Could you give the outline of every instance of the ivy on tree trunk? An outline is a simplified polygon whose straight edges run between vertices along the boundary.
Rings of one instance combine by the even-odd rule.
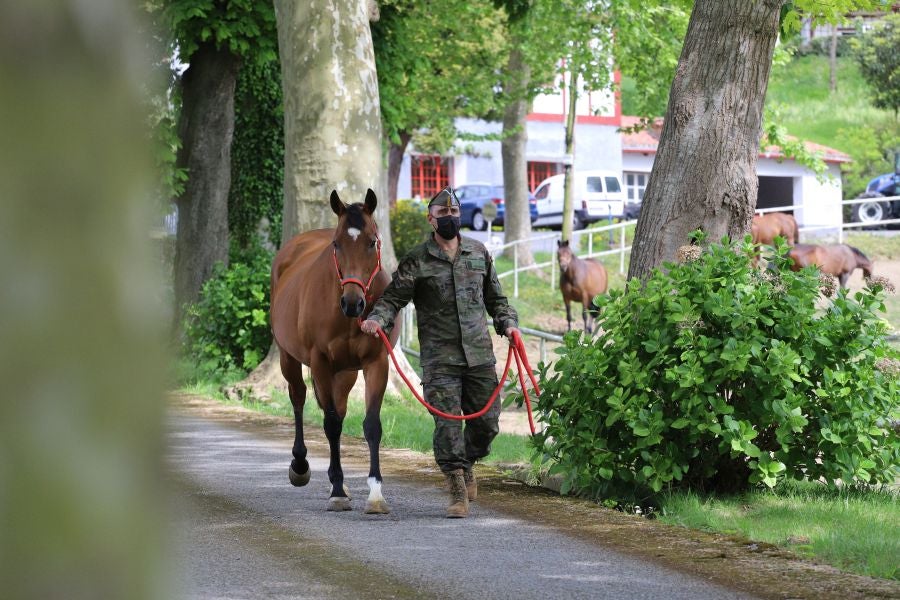
[[[234,92],[240,59],[227,48],[220,49],[211,43],[202,43],[190,58],[190,65],[182,77],[182,106],[179,129],[182,146],[178,158],[178,165],[186,169],[189,176],[183,192],[177,201],[179,215],[174,269],[175,281],[175,327],[180,324],[184,305],[196,301],[203,283],[210,277],[215,262],[228,262],[228,201],[231,179],[231,145],[234,128]]]

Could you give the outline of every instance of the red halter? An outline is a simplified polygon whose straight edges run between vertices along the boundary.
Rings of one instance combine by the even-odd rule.
[[[350,283],[358,285],[362,288],[368,304],[371,300],[369,293],[370,286],[375,277],[381,270],[381,239],[377,232],[377,225],[376,227],[376,238],[377,260],[375,268],[365,284],[359,277],[354,276],[344,277],[338,262],[336,255],[336,247],[333,245],[333,260],[334,264],[341,288]]]

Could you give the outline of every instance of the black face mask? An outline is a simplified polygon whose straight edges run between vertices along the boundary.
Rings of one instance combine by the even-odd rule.
[[[460,229],[460,217],[447,215],[449,216],[436,217],[437,225],[436,232],[444,239],[448,241],[457,237]]]

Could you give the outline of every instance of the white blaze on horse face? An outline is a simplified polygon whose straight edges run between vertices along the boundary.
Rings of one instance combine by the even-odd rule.
[[[357,240],[362,231],[358,229],[353,227],[349,227],[347,231],[348,235],[352,237],[354,241],[358,241]]]
[[[368,477],[367,481],[370,492],[368,499],[368,502],[384,501],[381,490],[382,484],[381,482],[377,481],[375,477]]]

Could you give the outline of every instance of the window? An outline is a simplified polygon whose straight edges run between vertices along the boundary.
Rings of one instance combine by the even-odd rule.
[[[539,200],[546,199],[548,196],[550,188],[550,184],[547,184],[538,189],[535,194],[535,198]]]
[[[625,184],[627,195],[627,200],[633,202],[638,202],[642,200],[645,192],[648,176],[646,173],[625,173]]]
[[[538,185],[547,178],[561,172],[561,165],[557,163],[547,162],[527,162],[528,178],[528,182],[529,190],[535,190]]]
[[[598,177],[587,177],[586,182],[586,191],[589,193],[603,193],[602,184],[602,178]]]
[[[411,159],[411,192],[414,197],[418,196],[423,199],[429,199],[449,184],[449,171],[450,159],[435,155],[414,155]]]
[[[619,181],[617,177],[605,177],[605,181],[607,192],[612,193],[617,193],[621,191]]]

